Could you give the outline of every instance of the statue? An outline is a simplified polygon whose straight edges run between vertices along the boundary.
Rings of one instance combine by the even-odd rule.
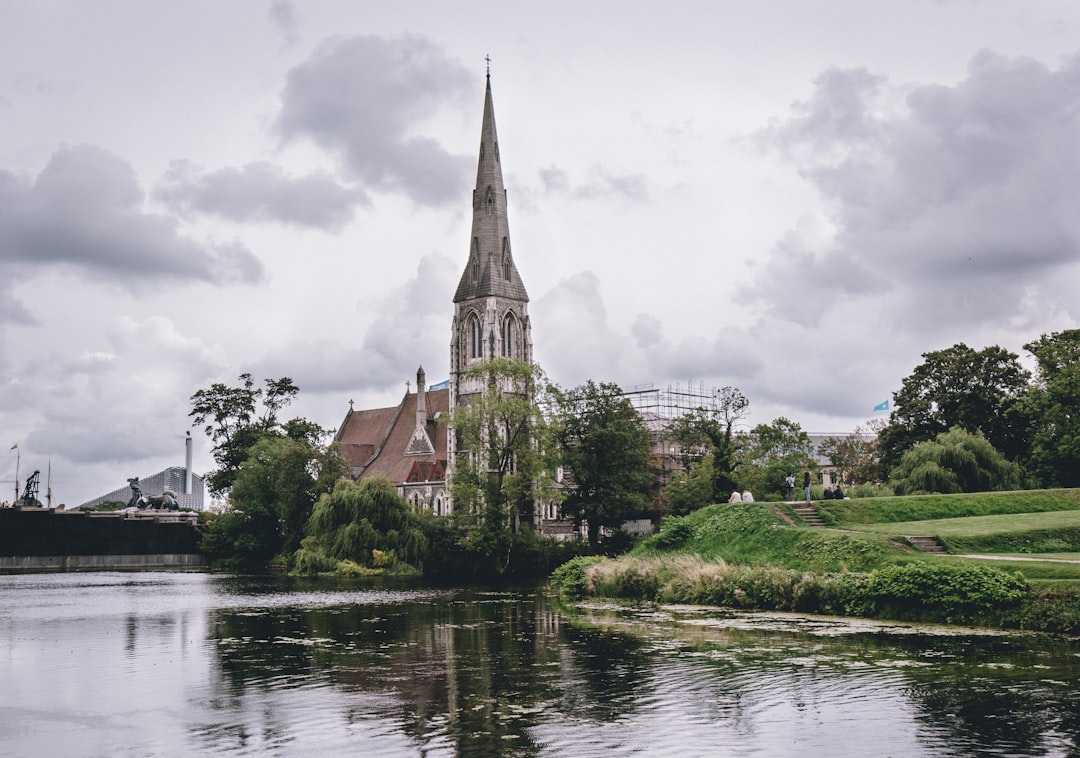
[[[127,506],[140,509],[149,508],[156,510],[163,508],[169,510],[179,510],[179,505],[176,493],[166,489],[161,496],[153,496],[147,497],[142,494],[138,477],[127,479],[132,495]]]

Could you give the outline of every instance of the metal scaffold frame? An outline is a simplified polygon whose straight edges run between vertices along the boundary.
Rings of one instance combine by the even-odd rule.
[[[696,386],[688,383],[685,387],[681,384],[669,385],[665,388],[658,388],[651,384],[632,386],[623,390],[623,394],[643,417],[650,416],[670,420],[700,408],[714,412],[719,410],[719,397],[721,390],[715,388],[707,390],[702,382]]]

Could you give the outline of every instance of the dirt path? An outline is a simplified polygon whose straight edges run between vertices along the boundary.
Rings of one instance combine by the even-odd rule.
[[[1001,555],[971,554],[953,554],[957,557],[992,560],[1007,561],[1025,561],[1054,562],[1076,564],[1080,563],[1080,559],[1070,559],[1048,558],[1033,556]]]

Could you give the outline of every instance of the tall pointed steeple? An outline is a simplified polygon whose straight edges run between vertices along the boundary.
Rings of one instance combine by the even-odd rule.
[[[487,80],[476,181],[473,193],[473,213],[470,252],[467,266],[460,280],[454,299],[455,303],[491,296],[509,297],[528,302],[528,295],[514,263],[510,246],[507,210],[507,194],[504,186],[489,72]]]
[[[499,143],[496,128],[489,68],[487,79],[476,180],[472,201],[473,213],[468,258],[453,300],[455,308],[451,346],[451,408],[483,389],[465,381],[463,375],[470,365],[498,357],[532,361],[531,328],[527,311],[528,295],[515,264],[510,242],[507,209],[507,193],[504,187]]]

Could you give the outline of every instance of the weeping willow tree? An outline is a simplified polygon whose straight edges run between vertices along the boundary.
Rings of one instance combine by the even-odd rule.
[[[904,453],[899,464],[893,472],[893,487],[898,495],[933,493],[943,494],[1008,490],[1021,488],[1022,474],[1019,465],[1009,461],[980,433],[972,433],[955,426],[951,431],[939,434],[933,441],[919,442]]]
[[[296,554],[296,570],[300,573],[315,573],[342,569],[341,562],[349,562],[368,569],[399,570],[406,567],[418,567],[423,563],[428,546],[419,517],[385,477],[376,476],[357,483],[347,479],[339,480],[332,491],[320,497],[307,524],[307,534]]]

